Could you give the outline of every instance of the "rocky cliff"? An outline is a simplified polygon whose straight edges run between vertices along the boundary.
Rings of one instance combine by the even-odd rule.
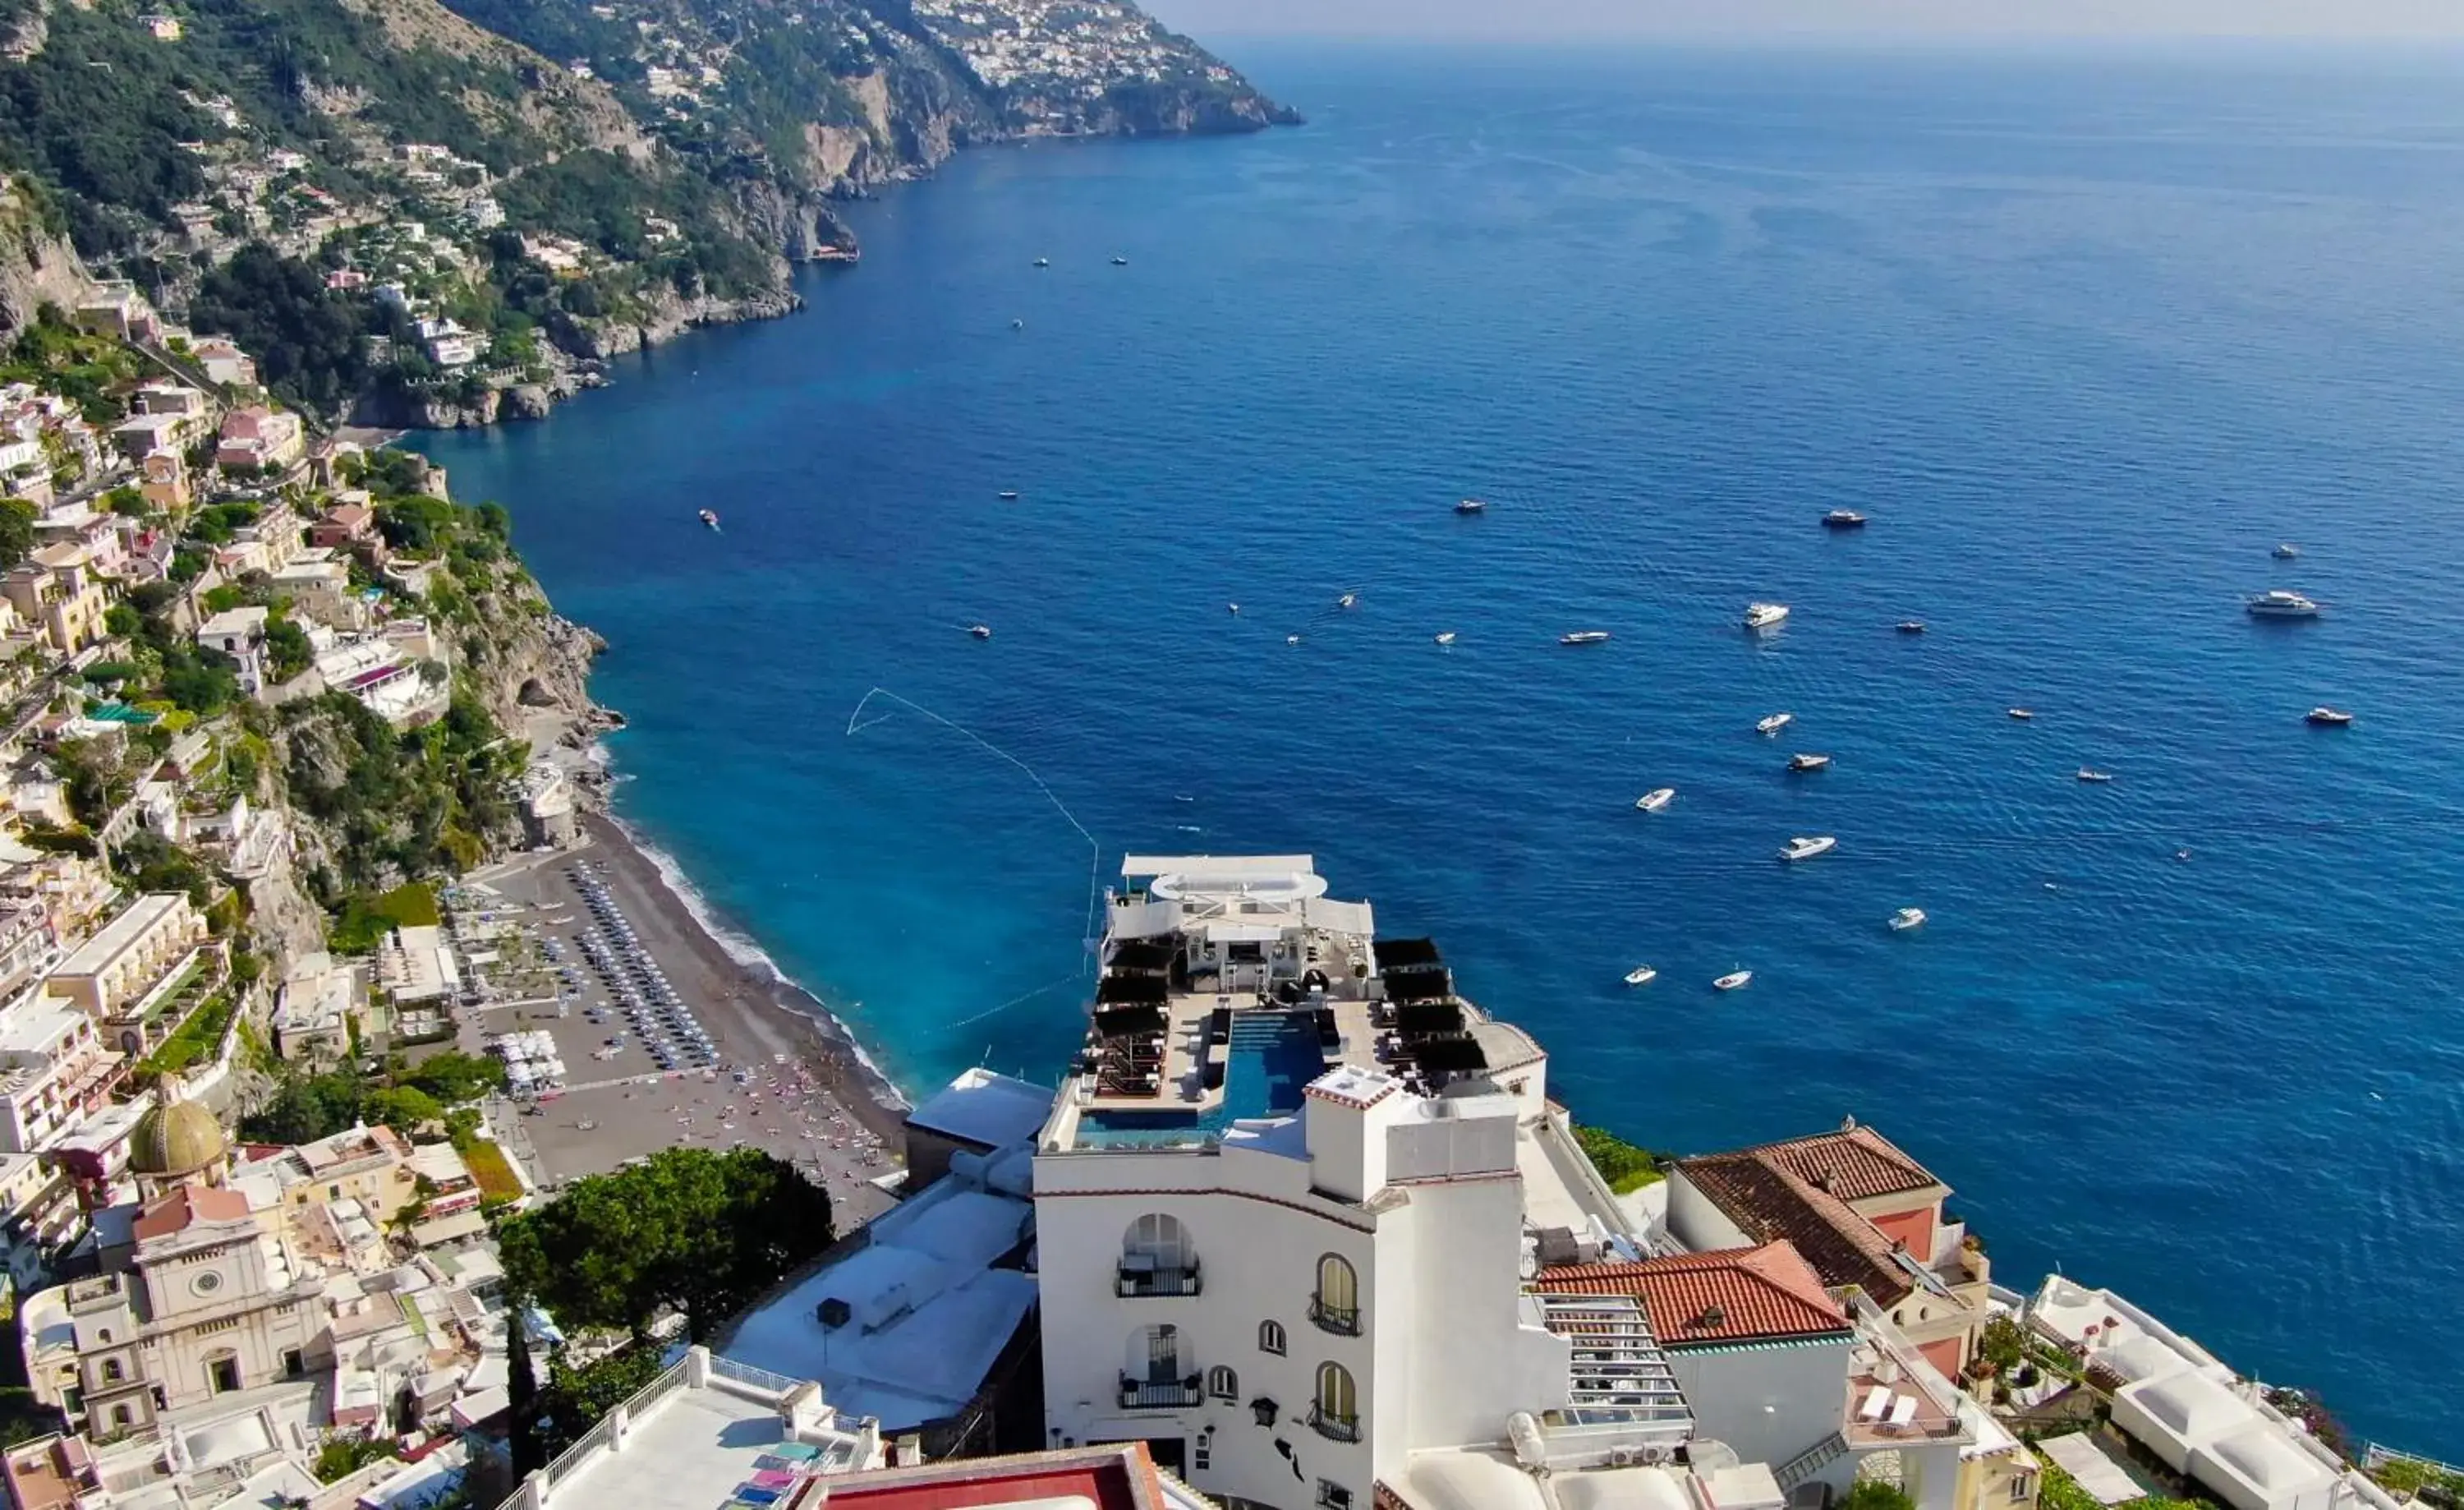
[[[32,321],[44,302],[71,309],[97,290],[61,229],[50,222],[37,189],[22,183],[0,183],[0,329],[13,330]]]

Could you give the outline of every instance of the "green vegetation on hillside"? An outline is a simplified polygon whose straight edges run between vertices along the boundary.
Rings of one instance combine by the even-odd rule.
[[[311,264],[284,256],[261,242],[250,244],[204,278],[192,301],[189,318],[201,328],[227,333],[257,358],[260,381],[276,393],[308,409],[328,410],[346,402],[360,390],[367,376],[366,340],[372,308],[325,288],[322,275]]]

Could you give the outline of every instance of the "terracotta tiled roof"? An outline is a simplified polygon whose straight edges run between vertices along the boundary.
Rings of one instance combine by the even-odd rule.
[[[1540,1289],[1560,1293],[1633,1295],[1643,1300],[1655,1337],[1665,1346],[1816,1336],[1849,1332],[1851,1324],[1839,1305],[1826,1293],[1822,1279],[1789,1241],[1775,1240],[1759,1247],[1651,1258],[1639,1262],[1575,1265],[1542,1270],[1533,1283]]]
[[[184,1184],[150,1200],[133,1223],[132,1232],[140,1243],[180,1232],[197,1221],[222,1222],[246,1219],[251,1213],[246,1197],[232,1190]]]
[[[1836,1132],[1766,1144],[1745,1151],[1787,1167],[1800,1178],[1848,1202],[1922,1190],[1942,1184],[1932,1173],[1870,1127],[1853,1126]]]
[[[1675,1168],[1749,1238],[1759,1244],[1784,1238],[1792,1242],[1830,1288],[1857,1284],[1879,1303],[1889,1306],[1915,1288],[1893,1255],[1895,1244],[1845,1202],[1800,1177],[1765,1147],[1681,1160]]]

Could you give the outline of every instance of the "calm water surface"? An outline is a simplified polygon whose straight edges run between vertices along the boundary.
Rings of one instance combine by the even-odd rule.
[[[1661,54],[1600,57],[1264,51],[1243,59],[1314,123],[1257,139],[986,152],[857,211],[866,264],[810,280],[803,318],[679,342],[539,426],[430,441],[465,499],[500,498],[559,606],[608,635],[598,689],[636,722],[616,744],[624,812],[678,858],[719,911],[843,1011],[911,1087],[980,1059],[1048,1078],[1078,1035],[1089,885],[1129,850],[1303,851],[1394,930],[1436,934],[1470,991],[1552,1047],[1554,1089],[1585,1118],[1681,1151],[1873,1121],[1941,1171],[2012,1283],[2061,1267],[2130,1293],[2251,1371],[2318,1387],[2366,1433],[2464,1458],[2450,1340],[2463,1323],[2464,922],[2456,649],[2464,624],[2464,96],[2454,59]],[[2238,597],[2279,585],[2332,604],[2313,625],[2251,623]],[[1750,643],[1734,620],[1763,596],[1794,606],[1785,632]],[[1784,869],[1772,852],[1795,833],[1837,833],[1834,855]],[[2341,734],[2302,725],[2320,701],[2359,712]],[[1874,517],[1857,535],[1815,527],[1837,506]],[[1818,777],[1782,772],[1795,749],[1837,756]],[[1613,643],[1561,652],[1556,634],[1592,626]],[[1881,926],[1906,903],[1933,919],[1910,936]],[[1720,998],[1708,981],[1743,965],[1755,985]],[[1657,817],[1630,805],[1662,784],[1680,796]]]

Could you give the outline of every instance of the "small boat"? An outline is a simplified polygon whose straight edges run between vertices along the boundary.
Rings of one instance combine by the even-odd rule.
[[[1302,643],[1302,636],[1296,633],[1287,635],[1287,645],[1296,646]]]
[[[1863,527],[1868,522],[1867,517],[1854,510],[1842,508],[1831,510],[1822,517],[1823,527],[1833,529],[1850,529]]]
[[[1346,592],[1337,599],[1337,608],[1344,610],[1351,610],[1356,606],[1357,594],[1351,592]]]
[[[2033,720],[2035,716],[2032,710],[2022,707],[2013,707],[2007,710],[2010,718],[2015,721],[2025,722]]]
[[[2355,717],[2352,713],[2322,705],[2310,710],[2306,716],[2306,722],[2314,725],[2332,727],[2343,727],[2350,724]]]
[[[1033,265],[1037,268],[1042,269],[1050,267],[1049,257],[1040,256],[1035,258]]]
[[[1832,835],[1795,836],[1777,854],[1780,860],[1793,863],[1818,856],[1837,847],[1837,839]]]
[[[1758,734],[1767,736],[1774,734],[1791,723],[1793,718],[1793,713],[1783,711],[1766,717],[1757,722],[1755,728]]]
[[[1826,754],[1811,753],[1799,753],[1792,755],[1788,768],[1793,772],[1812,772],[1825,769],[1832,762],[1832,757]]]
[[[1434,637],[1437,644],[1441,646],[1451,646],[1456,640],[1457,636],[1455,632],[1441,632]]]
[[[1231,614],[1237,616],[1241,611],[1241,605],[1237,602],[1231,602],[1227,604],[1227,611]]]
[[[1477,515],[1485,512],[1487,505],[1484,500],[1466,498],[1460,500],[1454,507],[1454,512],[1459,515]]]
[[[1129,260],[1126,256],[1116,255],[1110,259],[1113,267],[1125,267],[1129,265]]]
[[[1647,812],[1657,812],[1668,806],[1676,794],[1675,788],[1661,788],[1648,792],[1637,800],[1635,805],[1638,810]]]
[[[1641,966],[1626,973],[1624,977],[1625,984],[1631,987],[1639,987],[1649,983],[1656,978],[1658,971],[1653,966]]]
[[[1896,625],[1897,632],[1903,634],[1924,634],[1926,631],[1926,624],[1921,620],[1903,621]]]
[[[1742,620],[1744,627],[1749,630],[1761,630],[1776,626],[1788,617],[1790,611],[1785,604],[1755,602],[1749,605]]]
[[[1011,327],[1014,331],[1023,331],[1024,327],[1024,322],[1023,319],[1014,319]]]
[[[2272,553],[2276,560],[2296,560],[2300,554],[2298,545],[2288,543],[2280,543],[2275,546]]]
[[[697,518],[706,527],[715,531],[719,528],[719,517],[714,509],[702,508],[697,512]]]
[[[2246,599],[2245,608],[2252,616],[2264,618],[2301,619],[2318,617],[2322,608],[2321,604],[2299,593],[2284,589],[2272,589]]]
[[[2091,767],[2081,766],[2077,773],[2077,778],[2079,782],[2089,784],[2101,784],[2110,783],[2113,779],[2112,774]]]
[[[997,495],[998,499],[1003,501],[1017,501],[1021,496],[1017,490],[1001,490]]]
[[[1752,971],[1742,968],[1717,978],[1712,984],[1715,989],[1723,992],[1731,991],[1745,987],[1750,983],[1753,977]]]
[[[1891,931],[1907,931],[1923,925],[1926,921],[1926,915],[1923,910],[1915,907],[1903,907],[1895,911],[1886,925]]]
[[[1611,637],[1610,632],[1593,630],[1567,633],[1560,636],[1559,643],[1563,646],[1575,646],[1595,644],[1608,641]]]
[[[970,627],[968,633],[974,637],[980,640],[988,640],[992,635],[992,630],[986,625],[979,623]]]

